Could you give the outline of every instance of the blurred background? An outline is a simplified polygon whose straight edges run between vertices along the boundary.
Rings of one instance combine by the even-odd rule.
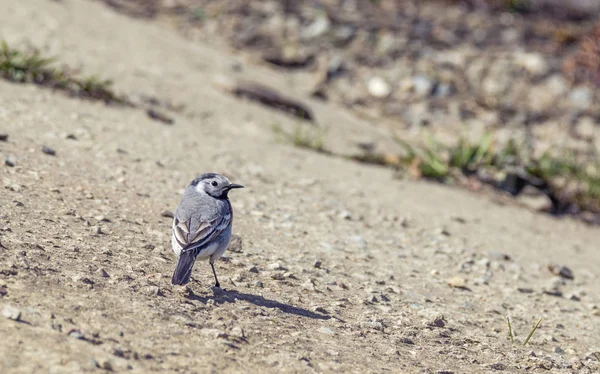
[[[598,222],[600,191],[598,149],[600,142],[597,124],[600,118],[597,91],[600,82],[600,0],[441,0],[407,1],[389,0],[258,1],[163,0],[139,1],[100,0],[119,11],[135,17],[173,22],[186,36],[207,42],[220,43],[249,54],[255,59],[289,75],[294,88],[317,100],[343,106],[378,126],[385,125],[398,132],[400,153],[367,141],[357,144],[362,153],[354,156],[361,161],[388,165],[419,178],[428,178],[478,189],[490,185],[517,195],[533,187],[550,198],[549,212],[575,214],[590,222]],[[299,145],[323,151],[326,147],[321,140],[307,138],[293,140]]]

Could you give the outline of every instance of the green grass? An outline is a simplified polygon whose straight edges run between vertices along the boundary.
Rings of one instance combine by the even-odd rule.
[[[405,174],[418,178],[434,180],[442,183],[464,185],[471,176],[497,188],[518,195],[526,184],[531,185],[546,194],[552,203],[551,212],[555,214],[562,214],[574,207],[578,210],[592,213],[600,217],[600,155],[594,150],[593,154],[584,154],[556,147],[540,156],[533,156],[528,146],[511,140],[500,147],[493,134],[487,134],[475,143],[461,138],[455,145],[447,146],[430,137],[424,145],[419,146],[413,145],[399,138],[394,138],[401,151],[397,154],[386,154],[368,150],[350,156],[334,154],[327,150],[324,143],[324,133],[318,129],[298,126],[294,132],[286,133],[276,125],[273,130],[285,141],[299,147],[350,159],[364,163],[387,166]],[[510,185],[514,179],[518,179],[515,186]],[[487,176],[483,180],[481,175]]]
[[[326,129],[297,125],[293,132],[289,132],[285,130],[279,125],[273,125],[272,129],[280,141],[293,144],[296,147],[308,149],[321,153],[328,154],[333,154],[325,148],[325,139]]]
[[[9,47],[7,43],[3,40],[0,50],[0,77],[13,82],[36,84],[65,92],[72,96],[131,106],[132,104],[126,99],[114,93],[111,81],[101,79],[95,76],[83,77],[75,77],[68,70],[54,67],[55,58],[41,56],[38,51],[23,51]]]

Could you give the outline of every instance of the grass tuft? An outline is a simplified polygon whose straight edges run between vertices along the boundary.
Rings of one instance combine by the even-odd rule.
[[[277,125],[273,125],[273,131],[279,139],[285,142],[290,143],[297,147],[308,149],[325,154],[333,154],[325,148],[325,136],[326,130],[319,128],[320,129],[309,128],[299,125],[298,124],[293,132],[285,131],[281,126],[276,124]]]
[[[55,61],[54,57],[42,57],[38,51],[26,52],[11,48],[4,40],[0,49],[0,77],[13,82],[22,83],[31,83],[63,91],[73,96],[112,103],[131,106],[133,105],[125,98],[121,97],[114,93],[111,87],[113,83],[109,80],[103,80],[95,76],[85,77],[81,78],[73,76],[68,70],[56,68],[52,66]]]

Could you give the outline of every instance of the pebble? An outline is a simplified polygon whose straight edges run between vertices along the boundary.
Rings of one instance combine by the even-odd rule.
[[[161,216],[164,217],[172,218],[174,217],[174,213],[168,210],[164,210],[166,211],[161,212]]]
[[[495,363],[487,365],[490,369],[501,371],[505,370],[506,369],[506,365],[502,363]]]
[[[427,77],[423,75],[418,75],[412,78],[412,83],[413,89],[415,94],[420,97],[427,97],[432,93],[434,85],[433,81]]]
[[[111,276],[106,272],[106,270],[102,268],[99,268],[96,272],[102,277],[108,278],[109,277]]]
[[[586,87],[577,87],[572,90],[569,95],[569,100],[573,106],[579,109],[588,109],[591,105],[593,97],[593,93],[590,88]]]
[[[16,158],[14,156],[10,155],[7,155],[5,159],[5,165],[9,166],[10,167],[15,167],[17,164]]]
[[[318,329],[318,332],[325,334],[330,334],[328,335],[334,334],[334,332],[331,328],[327,327],[322,327]]]
[[[407,337],[402,337],[397,340],[397,342],[402,344],[413,345],[415,344],[413,340]]]
[[[313,265],[314,268],[320,269],[322,265],[322,262],[320,260],[316,260]]]
[[[282,272],[280,271],[278,271],[271,274],[271,278],[275,280],[284,280],[285,278],[285,274]]]
[[[8,139],[8,134],[4,133],[0,133],[0,141],[7,141]]]
[[[5,318],[10,319],[16,321],[20,321],[22,313],[20,309],[16,307],[8,305],[6,305],[3,309],[2,313]]]
[[[114,367],[111,361],[109,360],[104,360],[101,365],[101,368],[108,371],[114,371]]]
[[[549,264],[548,267],[549,271],[555,275],[568,279],[574,279],[574,275],[572,271],[572,270],[565,266],[562,266],[554,264]]]
[[[529,294],[534,292],[535,291],[531,288],[525,287],[521,287],[517,288],[518,291],[522,293],[526,293]]]
[[[230,330],[230,335],[235,337],[244,338],[246,337],[245,334],[244,330],[240,327],[238,326],[236,326]]]
[[[248,271],[254,273],[259,273],[259,270],[257,266],[255,265],[253,265],[249,267]]]
[[[454,288],[466,288],[467,280],[463,277],[459,276],[455,276],[448,280],[448,285],[449,285]]]
[[[563,295],[561,288],[562,288],[564,281],[561,279],[552,279],[547,286],[543,288],[543,293],[549,295],[558,297],[562,297]]]
[[[42,148],[42,152],[48,155],[54,156],[56,155],[56,151],[53,149],[49,147],[44,145]]]
[[[343,211],[339,213],[339,217],[346,220],[352,220],[352,216],[350,212],[346,210]]]
[[[432,318],[426,321],[426,325],[432,327],[436,327],[440,328],[445,327],[447,322],[445,318],[442,314],[437,314]]]
[[[85,339],[85,335],[84,334],[81,330],[77,329],[73,329],[69,331],[68,336],[73,338],[80,339]]]
[[[308,40],[309,39],[313,39],[323,35],[328,32],[331,26],[329,18],[325,15],[320,16],[313,22],[301,31],[301,35],[302,39]]]
[[[520,53],[515,56],[516,62],[519,65],[529,72],[531,74],[535,76],[542,76],[548,73],[549,69],[548,63],[547,63],[545,58],[541,54],[537,53]]]
[[[278,262],[274,262],[276,263],[272,263],[267,266],[267,269],[270,270],[274,271],[279,270],[283,271],[288,270],[288,269],[283,266]]]
[[[264,286],[263,282],[259,280],[258,280],[254,282],[254,286],[259,288],[263,288]]]
[[[375,330],[379,331],[383,331],[384,329],[384,327],[382,323],[377,321],[369,321],[364,324],[365,327]]]
[[[367,86],[368,91],[370,95],[376,98],[385,98],[391,94],[391,88],[389,84],[381,77],[376,76],[369,79]]]

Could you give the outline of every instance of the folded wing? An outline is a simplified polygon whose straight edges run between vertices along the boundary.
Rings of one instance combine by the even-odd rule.
[[[172,228],[175,238],[182,249],[182,252],[190,251],[201,248],[219,235],[224,230],[228,227],[231,221],[231,215],[230,214],[223,216],[219,216],[213,219],[199,222],[193,222],[191,217],[184,221],[175,216]]]

